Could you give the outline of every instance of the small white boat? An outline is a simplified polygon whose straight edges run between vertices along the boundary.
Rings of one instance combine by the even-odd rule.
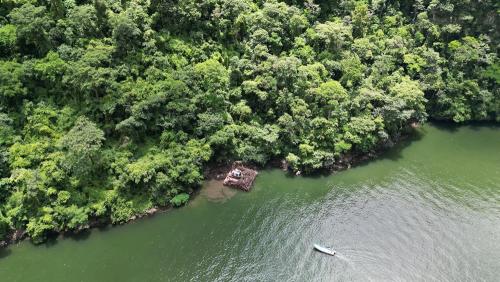
[[[313,245],[315,249],[323,253],[330,255],[335,255],[335,251],[325,247],[320,246],[320,245],[315,244]]]

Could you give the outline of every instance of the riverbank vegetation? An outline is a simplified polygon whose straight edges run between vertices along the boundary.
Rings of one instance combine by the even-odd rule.
[[[499,1],[439,0],[391,1],[340,0],[336,1],[216,0],[53,0],[5,0],[0,6],[0,241],[14,230],[24,230],[36,242],[42,242],[50,233],[84,229],[97,220],[120,223],[155,206],[182,205],[187,201],[191,190],[201,183],[205,164],[232,159],[262,165],[272,159],[286,159],[292,169],[308,172],[329,168],[347,156],[367,153],[396,139],[415,123],[422,123],[428,118],[458,122],[477,120],[500,120]]]

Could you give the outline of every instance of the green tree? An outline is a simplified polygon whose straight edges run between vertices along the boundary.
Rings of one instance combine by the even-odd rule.
[[[23,82],[24,71],[22,65],[14,61],[0,61],[0,106],[6,106],[13,102],[20,101],[22,97],[28,94],[28,91]]]
[[[26,3],[18,8],[14,8],[9,15],[13,24],[16,26],[17,39],[23,51],[29,54],[33,49],[35,54],[42,55],[50,49],[52,45],[49,34],[50,30],[54,22],[46,12],[45,6],[34,6],[30,3]]]
[[[103,131],[97,127],[97,125],[85,117],[80,117],[76,120],[75,124],[67,134],[62,137],[60,141],[62,149],[67,152],[65,162],[68,169],[76,175],[86,176],[95,169],[95,167],[103,141],[105,140]]]
[[[11,24],[6,24],[8,25],[0,26],[0,57],[7,57],[16,52],[17,35],[16,26]]]

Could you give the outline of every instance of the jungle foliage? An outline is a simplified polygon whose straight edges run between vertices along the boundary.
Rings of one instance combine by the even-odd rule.
[[[405,133],[412,123],[422,123],[428,118],[461,122],[476,120],[500,120],[499,2],[494,0],[318,0],[121,0],[2,0],[0,4],[0,239],[14,229],[25,229],[35,242],[42,242],[50,233],[84,229],[97,219],[120,223],[154,206],[185,204],[192,190],[201,183],[206,163],[232,159],[261,164],[276,158],[286,159],[293,169],[308,172],[328,168],[346,156],[367,153]]]

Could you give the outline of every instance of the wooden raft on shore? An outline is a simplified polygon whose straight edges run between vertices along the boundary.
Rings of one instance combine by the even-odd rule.
[[[224,185],[229,186],[243,190],[248,192],[251,188],[256,177],[258,173],[256,170],[251,169],[244,166],[241,163],[237,162],[233,164],[232,169],[228,173],[226,177],[223,182]]]

